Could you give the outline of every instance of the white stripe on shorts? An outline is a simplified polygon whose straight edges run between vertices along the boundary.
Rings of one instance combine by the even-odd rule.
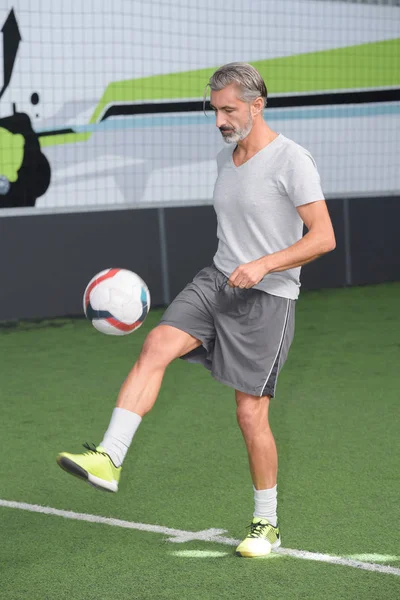
[[[290,305],[290,301],[291,300],[287,299],[287,305],[285,317],[282,331],[280,341],[278,347],[277,352],[271,366],[270,370],[266,379],[261,389],[260,397],[262,397],[265,387],[270,377],[278,356],[281,350],[286,329],[288,320]],[[274,383],[274,387],[275,389],[275,385]]]

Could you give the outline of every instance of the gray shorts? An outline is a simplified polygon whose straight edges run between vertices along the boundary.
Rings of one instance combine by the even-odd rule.
[[[232,288],[227,284],[228,278],[213,265],[201,270],[173,301],[167,309],[162,318],[160,324],[169,325],[184,331],[203,342],[201,347],[181,357],[186,360],[202,364],[211,371],[212,376],[217,380],[237,390],[256,396],[274,396],[279,373],[286,359],[294,334],[294,317],[295,301],[285,298],[272,295],[260,290]]]

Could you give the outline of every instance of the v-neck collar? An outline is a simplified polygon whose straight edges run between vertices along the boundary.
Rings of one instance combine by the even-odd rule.
[[[237,166],[234,161],[234,151],[236,150],[237,146],[236,144],[235,147],[232,152],[231,157],[231,161],[234,168],[235,169],[240,169],[249,163],[258,156],[262,153],[264,154],[268,152],[270,148],[274,146],[277,141],[283,139],[283,135],[279,133],[276,138],[275,138],[265,146],[262,148],[251,157],[243,163]]]

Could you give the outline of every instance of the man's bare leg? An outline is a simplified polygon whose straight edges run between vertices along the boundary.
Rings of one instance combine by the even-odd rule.
[[[281,540],[279,530],[277,526],[277,468],[278,462],[275,441],[268,422],[268,413],[270,397],[258,397],[236,391],[237,417],[247,448],[250,468],[254,489],[254,511],[249,533],[236,549],[236,554],[240,556],[249,557],[265,556],[281,545]]]
[[[151,410],[157,398],[166,368],[176,358],[183,355],[199,346],[201,342],[192,336],[181,330],[167,325],[160,325],[150,332],[146,339],[138,359],[122,386],[117,399],[116,407],[113,412],[109,426],[100,445],[107,453],[118,468],[122,463],[144,415]]]
[[[121,388],[108,428],[100,445],[95,448],[86,447],[90,451],[80,454],[60,453],[57,458],[57,463],[66,471],[88,482],[98,488],[113,492],[117,492],[121,469],[121,465],[144,415],[152,408],[158,395],[166,367],[176,358],[182,356],[201,345],[199,340],[179,329],[166,325],[160,325],[151,331],[146,339],[138,359]]]
[[[144,343],[140,356],[124,382],[118,396],[116,406],[143,416],[152,408],[157,398],[166,368],[173,360],[193,350],[201,345],[200,341],[183,331],[168,325],[160,325],[149,333]]]
[[[254,516],[267,518],[272,525],[276,526],[277,522],[276,508],[277,504],[277,478],[278,462],[276,445],[268,420],[268,412],[270,400],[269,396],[262,397],[252,396],[236,390],[237,414],[238,421],[247,447],[250,469],[254,488],[255,507]]]
[[[246,445],[248,453],[250,469],[254,486],[257,489],[265,489],[274,487],[277,482],[277,473],[278,465],[277,452],[274,438],[269,425],[268,416],[270,397],[268,396],[261,397],[253,396],[236,391],[237,413],[238,422],[242,432]]]

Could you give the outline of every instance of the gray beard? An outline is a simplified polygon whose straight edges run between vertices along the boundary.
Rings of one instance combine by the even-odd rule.
[[[243,128],[237,129],[230,133],[226,135],[222,134],[225,142],[229,144],[234,143],[241,141],[247,137],[251,131],[253,126],[253,122],[249,114],[249,118],[246,124]]]

